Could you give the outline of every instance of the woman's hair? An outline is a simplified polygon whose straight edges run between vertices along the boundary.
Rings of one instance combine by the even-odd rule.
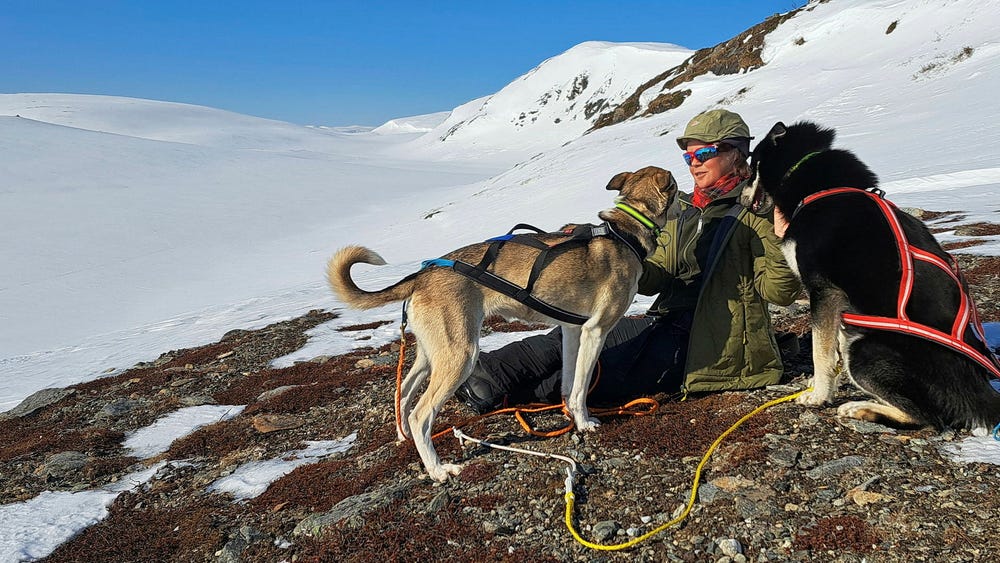
[[[751,170],[746,158],[740,150],[730,145],[721,144],[717,145],[728,147],[722,151],[722,157],[729,159],[729,163],[732,167],[736,175],[743,179],[747,178],[751,176]]]

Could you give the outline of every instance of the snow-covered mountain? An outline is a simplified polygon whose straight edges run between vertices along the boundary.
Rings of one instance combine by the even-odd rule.
[[[133,137],[141,139],[215,147],[264,150],[325,149],[341,132],[305,127],[279,121],[249,116],[223,110],[187,104],[120,97],[72,94],[0,94],[0,116],[16,116],[35,121],[77,129]]]
[[[593,126],[600,113],[619,104],[641,84],[660,73],[664,68],[671,68],[690,56],[694,51],[675,45],[652,43],[613,43],[590,41],[578,45],[559,55],[546,60],[493,95],[471,101],[455,109],[448,118],[421,140],[440,151],[453,151],[519,149],[543,150],[577,138]]]
[[[123,98],[53,94],[0,95],[0,149],[0,166],[6,182],[0,193],[0,222],[10,234],[0,247],[0,382],[0,408],[8,408],[31,391],[119,370],[164,350],[212,340],[231,328],[263,324],[317,307],[337,307],[322,282],[323,261],[340,245],[360,242],[376,248],[394,265],[365,273],[374,286],[412,271],[420,260],[504,231],[519,221],[552,228],[568,221],[590,221],[611,202],[603,186],[614,173],[655,163],[676,170],[683,188],[690,186],[673,139],[691,115],[722,105],[741,112],[759,135],[776,120],[814,119],[838,129],[841,146],[851,148],[872,166],[898,204],[964,212],[967,221],[991,221],[1000,206],[1000,137],[992,123],[1000,110],[993,98],[1000,83],[1000,49],[992,25],[1000,11],[995,3],[967,0],[834,0],[810,5],[738,40],[761,59],[734,74],[692,73],[689,80],[661,88],[709,54],[669,45],[585,43],[547,61],[495,94],[445,113],[399,119],[370,132],[304,127],[188,105]],[[630,105],[637,98],[637,109],[615,125],[591,130],[597,118]],[[330,331],[302,355],[354,345]],[[647,111],[658,96],[690,90],[673,110]],[[989,240],[967,251],[997,253],[1000,245]],[[738,58],[741,51],[730,41],[724,48]],[[366,313],[395,318],[395,310]],[[938,236],[947,241],[959,236],[946,230]],[[588,117],[588,103],[604,108]],[[964,146],[962,151],[941,151],[942,146]]]
[[[419,133],[425,133],[431,131],[445,121],[451,114],[451,112],[436,112],[436,113],[393,119],[371,130],[378,134]]]

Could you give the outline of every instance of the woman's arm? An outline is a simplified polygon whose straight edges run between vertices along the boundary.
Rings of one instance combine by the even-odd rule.
[[[671,252],[670,242],[672,234],[666,229],[658,236],[656,250],[643,262],[643,271],[638,284],[638,293],[642,295],[655,295],[661,292],[673,275],[668,268]]]
[[[777,222],[765,217],[753,216],[752,225],[760,240],[761,246],[754,250],[755,289],[766,301],[782,306],[790,305],[799,295],[801,290],[801,282],[789,266],[781,249],[781,240],[775,231],[787,228],[787,221],[783,221],[784,217],[778,218]]]

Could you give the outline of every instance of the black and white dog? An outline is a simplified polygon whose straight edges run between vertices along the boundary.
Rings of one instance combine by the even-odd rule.
[[[816,407],[832,401],[841,372],[875,400],[844,403],[837,411],[840,416],[911,426],[970,428],[978,434],[1000,422],[1000,395],[988,380],[998,374],[995,358],[982,341],[981,328],[965,283],[954,262],[920,220],[898,209],[881,197],[876,176],[851,151],[831,149],[835,132],[806,121],[787,126],[779,122],[754,148],[751,161],[754,176],[743,201],[760,201],[769,197],[790,222],[784,237],[783,252],[807,288],[810,298],[814,370],[813,389],[800,397],[798,402]]]

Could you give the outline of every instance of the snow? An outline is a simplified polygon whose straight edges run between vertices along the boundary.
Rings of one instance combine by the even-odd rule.
[[[116,482],[96,489],[75,492],[47,491],[27,501],[0,506],[0,563],[37,559],[46,556],[61,544],[82,530],[104,519],[108,514],[108,508],[120,493],[134,490],[152,479],[168,462],[160,462],[150,467],[135,471]],[[133,433],[124,440],[123,446],[131,450],[130,454],[145,460],[167,450],[173,441],[189,434],[201,426],[235,417],[245,406],[219,405],[205,405],[179,409],[160,418],[152,424]],[[334,448],[308,450],[314,459],[335,452]]]
[[[996,222],[1000,206],[1000,134],[994,93],[1000,89],[1000,45],[995,36],[996,3],[967,0],[843,0],[810,6],[769,34],[762,56],[767,65],[746,74],[701,76],[678,87],[692,92],[679,108],[586,133],[598,115],[585,116],[585,105],[618,101],[693,52],[675,45],[587,42],[547,60],[496,93],[442,113],[396,119],[379,127],[305,127],[184,104],[116,97],[42,93],[0,95],[0,223],[5,227],[0,259],[0,410],[9,409],[33,392],[115,374],[166,351],[214,342],[230,329],[259,327],[318,309],[334,310],[341,316],[312,330],[307,346],[274,362],[276,366],[398,339],[399,306],[356,312],[335,302],[323,280],[326,260],[341,246],[360,242],[380,252],[390,265],[354,268],[363,288],[385,287],[417,269],[421,261],[504,232],[521,221],[552,230],[568,222],[590,222],[614,201],[604,184],[615,173],[654,164],[674,169],[683,190],[691,188],[673,139],[695,113],[723,105],[741,113],[760,136],[776,121],[814,120],[838,130],[838,147],[851,149],[875,170],[890,198],[900,206],[962,213],[962,223]],[[71,493],[49,492],[29,501],[0,507],[0,556],[13,560],[40,557],[77,530],[103,516],[118,487]],[[156,429],[129,437],[141,456],[156,455],[185,430],[172,423],[206,423],[236,414],[236,406],[180,411]],[[250,495],[289,465],[265,459],[225,484],[235,496]],[[976,460],[1000,464],[1000,454],[986,438],[969,438],[956,445],[955,462]],[[525,335],[498,333],[483,339],[483,349],[492,349]],[[339,332],[338,327],[385,320],[391,323],[369,331]],[[1000,255],[1000,238],[962,251]],[[936,235],[943,243],[965,239],[948,229]],[[306,447],[292,461],[315,459]],[[640,297],[631,310],[642,311],[650,299]],[[144,483],[145,472],[129,482]]]
[[[431,131],[436,127],[442,124],[451,114],[451,112],[439,112],[437,113],[393,119],[378,127],[371,130],[372,133],[381,134],[420,133],[425,133]]]
[[[135,471],[116,482],[96,489],[75,492],[47,491],[27,501],[0,506],[0,563],[29,560],[45,557],[62,543],[81,531],[105,518],[111,504],[122,492],[133,491],[150,480],[167,465],[183,465],[180,461],[161,461],[148,468]],[[356,439],[356,432],[339,440],[307,441],[302,449],[287,453],[277,459],[245,464],[210,486],[208,490],[231,493],[236,499],[247,499],[261,494],[270,483],[300,466],[318,461],[327,456],[347,451]],[[150,425],[135,432],[124,441],[123,446],[132,450],[130,454],[146,459],[166,451],[174,440],[186,436],[201,426],[235,417],[245,407],[226,405],[207,405],[180,409],[162,417]]]
[[[127,437],[123,445],[130,450],[130,455],[146,459],[167,451],[173,441],[192,432],[199,427],[233,418],[245,409],[245,405],[203,405],[183,408],[163,416],[150,425],[133,433]]]
[[[301,466],[317,462],[319,458],[347,451],[353,444],[358,436],[355,432],[339,440],[315,441],[305,441],[305,448],[286,453],[275,459],[245,463],[233,471],[233,473],[217,480],[208,487],[209,491],[231,494],[236,500],[246,500],[264,493],[271,483]]]
[[[988,463],[1000,465],[1000,441],[990,434],[989,436],[971,436],[953,444],[943,447],[943,451],[955,462],[968,463]]]
[[[61,544],[81,531],[105,518],[108,514],[108,508],[119,494],[135,489],[150,480],[165,464],[161,463],[122,478],[119,482],[98,489],[75,492],[60,492],[46,491],[28,501],[0,506],[0,563],[33,560],[47,556]]]

